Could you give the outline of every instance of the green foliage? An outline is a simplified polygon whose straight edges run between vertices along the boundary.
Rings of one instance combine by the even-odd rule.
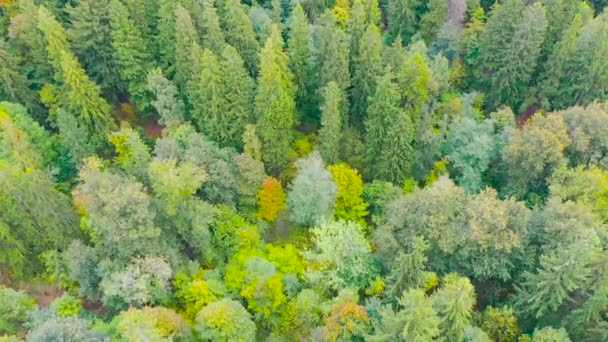
[[[481,328],[495,341],[515,341],[519,335],[519,330],[516,317],[512,309],[507,307],[501,308],[496,308],[489,306],[483,312]]]
[[[254,75],[258,69],[258,59],[264,59],[258,55],[260,48],[253,29],[251,21],[247,15],[244,5],[238,0],[227,0],[218,3],[219,10],[220,22],[226,38],[227,43],[235,48],[243,59],[251,75]],[[260,61],[259,72],[261,76],[263,68]]]
[[[289,20],[289,30],[288,47],[287,51],[289,55],[289,66],[294,75],[294,81],[297,87],[296,100],[299,110],[309,109],[310,103],[309,95],[312,80],[310,74],[311,69],[310,60],[311,50],[310,52],[311,35],[311,31],[306,14],[299,2],[295,7]]]
[[[171,339],[182,339],[191,338],[190,329],[178,314],[169,309],[162,307],[146,307],[139,309],[131,307],[126,311],[122,312],[113,319],[112,324],[116,330],[120,338],[130,341],[140,340],[144,339],[153,341]]]
[[[9,335],[19,333],[23,327],[23,323],[27,320],[27,312],[35,308],[35,301],[23,292],[14,290],[3,286],[0,289],[0,332]]]
[[[274,222],[276,219],[279,213],[284,207],[286,197],[280,182],[272,177],[266,177],[262,183],[257,196],[258,200],[258,209],[257,216],[270,222]]]
[[[272,170],[280,168],[285,165],[292,140],[291,130],[295,124],[295,103],[294,99],[296,88],[293,82],[293,74],[289,71],[287,63],[287,56],[283,50],[283,43],[277,26],[272,26],[270,36],[267,40],[260,54],[260,68],[257,93],[255,100],[255,114],[258,120],[257,131],[262,142],[263,158],[268,169]]]
[[[338,188],[338,193],[336,198],[334,214],[337,219],[341,219],[355,221],[365,226],[364,218],[368,214],[367,210],[368,204],[364,202],[362,197],[363,191],[363,182],[358,171],[349,167],[347,164],[342,163],[340,164],[332,165],[328,167]]]
[[[465,329],[469,323],[473,306],[475,303],[475,296],[474,289],[468,278],[458,276],[457,274],[449,274],[444,277],[441,288],[431,297],[433,301],[433,306],[439,315],[440,321],[439,327],[441,335],[451,340],[459,340],[464,337]]]
[[[359,51],[359,55],[355,56],[357,66],[353,73],[352,104],[353,120],[360,121],[365,117],[369,106],[369,99],[375,92],[376,82],[382,71],[381,55],[382,53],[382,44],[380,30],[375,24],[370,24],[361,37],[361,41],[358,43]]]
[[[117,155],[114,162],[127,173],[133,175],[140,175],[146,172],[147,165],[151,158],[150,153],[148,148],[138,135],[138,133],[128,126],[124,126],[118,131],[111,134],[108,139],[115,147]]]
[[[149,72],[147,79],[147,84],[148,90],[154,94],[155,100],[152,101],[152,105],[160,116],[159,123],[169,126],[181,124],[185,119],[185,110],[183,101],[179,96],[178,90],[172,82],[165,78],[160,68],[156,68]]]
[[[211,303],[205,307],[201,311],[197,316],[195,329],[203,339],[222,341],[249,341],[254,339],[256,332],[256,325],[251,321],[250,314],[244,309],[240,303],[229,299],[222,299],[222,300]]]
[[[552,327],[545,327],[541,329],[535,329],[530,342],[569,342],[571,341],[565,329],[564,328],[556,329]]]
[[[73,316],[78,314],[82,309],[82,304],[80,300],[66,292],[64,294],[56,299],[51,303],[51,310],[56,311],[59,316]]]
[[[325,165],[318,152],[314,151],[311,155],[296,162],[298,171],[293,181],[290,185],[287,197],[287,206],[290,211],[290,216],[295,223],[310,226],[322,223],[330,219],[333,213],[338,190],[336,184],[333,179],[331,172],[326,169]]]
[[[68,342],[87,341],[104,341],[109,338],[103,334],[90,329],[87,322],[74,316],[61,318],[61,317],[48,319],[43,323],[30,331],[27,336],[27,341],[39,342],[52,341],[64,341]]]
[[[323,88],[323,104],[321,107],[321,127],[319,130],[319,150],[323,159],[330,163],[336,163],[339,159],[339,152],[342,135],[342,126],[345,116],[342,111],[344,98],[344,94],[335,82],[331,81]]]

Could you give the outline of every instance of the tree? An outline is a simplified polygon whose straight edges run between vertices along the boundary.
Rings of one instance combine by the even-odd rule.
[[[501,308],[495,308],[489,305],[483,312],[481,328],[495,341],[511,341],[516,340],[520,333],[515,315],[512,309],[507,307]]]
[[[258,209],[257,216],[270,222],[274,222],[280,212],[284,206],[286,197],[280,182],[272,177],[267,177],[262,183],[257,196],[258,200]]]
[[[390,3],[387,16],[388,21],[387,40],[389,44],[398,39],[404,44],[409,43],[410,38],[413,36],[418,26],[419,18],[418,12],[422,4],[421,0],[398,0]]]
[[[221,81],[222,98],[225,106],[218,119],[217,128],[221,133],[219,141],[222,145],[240,148],[243,146],[241,139],[245,131],[245,127],[253,121],[253,108],[255,93],[255,85],[254,81],[248,73],[243,61],[235,48],[227,44],[221,54],[220,67],[222,76]]]
[[[210,49],[204,49],[199,61],[201,67],[199,76],[194,76],[193,85],[193,89],[194,93],[191,94],[191,100],[194,108],[193,117],[197,124],[200,131],[204,133],[215,141],[221,142],[226,139],[225,133],[220,131],[221,117],[224,113],[226,107],[222,97],[223,90],[221,82],[223,74],[216,55]]]
[[[73,342],[86,340],[89,341],[103,341],[109,338],[103,334],[90,329],[87,322],[75,316],[69,317],[57,317],[51,318],[29,331],[27,338],[28,341],[41,342],[52,340]]]
[[[133,101],[139,110],[143,112],[147,111],[150,104],[150,100],[146,85],[146,77],[148,72],[152,70],[154,61],[153,57],[148,49],[147,45],[142,32],[138,28],[132,17],[130,17],[127,8],[118,0],[110,0],[109,9],[111,30],[113,53],[114,60],[119,69],[120,77]]]
[[[159,123],[168,126],[175,126],[181,124],[185,119],[185,108],[182,100],[175,85],[164,76],[160,68],[156,68],[149,72],[147,79],[147,86],[149,90],[155,97],[151,104],[160,116]]]
[[[378,78],[375,93],[369,102],[368,115],[365,121],[365,168],[367,177],[401,183],[409,174],[412,160],[413,148],[412,150],[413,131],[411,119],[399,105],[399,93],[397,84],[393,80],[393,74],[391,68],[387,67],[383,76]]]
[[[563,152],[570,142],[563,119],[559,116],[552,115],[545,117],[535,115],[531,124],[526,125],[511,138],[509,144],[502,149],[501,156],[506,168],[506,183],[503,191],[507,194],[531,200],[535,197],[543,198],[547,190],[547,179],[553,171],[566,163]]]
[[[401,310],[396,312],[390,307],[384,307],[380,312],[382,319],[381,323],[376,326],[376,334],[370,337],[370,341],[382,341],[386,340],[405,341],[429,341],[439,336],[439,326],[440,320],[433,306],[432,300],[427,297],[423,290],[419,289],[404,290],[398,301]]]
[[[367,209],[368,205],[362,198],[363,190],[363,182],[359,173],[356,169],[352,169],[347,164],[342,163],[331,165],[328,168],[332,173],[333,178],[337,185],[338,189],[338,194],[336,198],[335,211],[335,217],[339,219],[349,220],[357,222],[365,226],[364,218],[368,215]]]
[[[23,323],[25,323],[27,318],[27,312],[34,309],[36,305],[34,300],[25,293],[21,291],[17,291],[3,286],[0,289],[0,330],[3,334],[10,335],[18,333],[23,327]]]
[[[61,68],[62,52],[68,52],[70,48],[68,42],[68,38],[64,29],[51,12],[45,7],[42,4],[38,9],[38,29],[43,33],[46,44],[46,48],[48,57],[48,61],[56,73],[56,79],[59,75]]]
[[[127,310],[122,312],[113,319],[112,324],[119,333],[120,337],[125,338],[130,340],[145,339],[153,340],[167,338],[191,338],[190,329],[180,316],[172,310],[164,307],[146,307],[139,309],[131,307]]]
[[[558,329],[548,326],[541,329],[535,329],[530,342],[543,342],[550,341],[567,342],[571,342],[567,332],[563,327]]]
[[[342,111],[343,106],[341,104],[344,100],[344,94],[335,82],[332,81],[323,88],[323,95],[324,101],[321,108],[321,127],[319,130],[319,150],[324,159],[330,163],[334,163],[339,160],[340,144],[342,136],[342,124],[344,120],[344,114]]]
[[[239,53],[242,57],[251,75],[255,75],[258,67],[258,55],[260,48],[253,29],[252,23],[247,15],[244,7],[239,0],[227,0],[219,3],[219,8],[220,22],[226,38],[226,41],[231,45],[236,48]],[[260,74],[263,67],[260,67]]]
[[[364,33],[369,26],[374,26],[378,27],[380,23],[380,10],[377,0],[353,0],[350,12],[350,16],[347,22],[348,45],[349,55],[349,66],[350,74],[354,76],[358,68],[358,59],[361,54],[360,49],[360,44],[362,41]]]
[[[454,1],[430,0],[427,5],[427,12],[422,15],[420,19],[420,28],[419,33],[427,44],[430,45],[436,37],[444,22],[444,20],[447,16],[448,4]]]
[[[147,166],[150,161],[151,157],[148,146],[142,141],[138,133],[128,126],[124,126],[119,131],[111,133],[108,139],[115,147],[117,155],[114,161],[121,168],[130,175],[141,176],[146,174]]]
[[[468,278],[458,276],[457,274],[449,274],[444,277],[442,287],[431,297],[433,301],[433,306],[437,312],[440,318],[440,327],[441,335],[451,340],[460,340],[464,337],[465,329],[469,324],[471,316],[472,309],[475,303],[475,295],[474,288]]]
[[[353,114],[353,122],[362,122],[369,107],[369,100],[375,91],[376,81],[382,72],[382,65],[381,61],[382,49],[382,44],[380,32],[377,26],[370,24],[362,35],[359,45],[359,54],[356,58],[356,68],[353,73],[353,81],[352,100],[353,106],[352,110]]]
[[[56,110],[56,121],[60,137],[63,143],[67,148],[74,163],[79,164],[84,158],[92,155],[95,151],[95,147],[92,143],[88,132],[85,127],[79,124],[75,116],[71,113],[61,108]]]
[[[66,5],[66,11],[69,16],[69,20],[71,24],[67,31],[69,37],[73,47],[74,52],[82,63],[84,68],[95,82],[99,84],[104,94],[109,94],[121,88],[118,68],[115,64],[112,47],[112,39],[109,18],[109,1],[105,0],[101,1],[88,0],[79,2],[76,6]]]
[[[199,37],[194,25],[194,23],[188,11],[180,5],[175,8],[175,41],[172,47],[172,52],[175,56],[175,83],[182,92],[190,92],[191,83],[200,75],[200,63],[198,59],[200,58],[200,52]],[[191,97],[190,102],[196,100]]]
[[[263,158],[268,169],[273,170],[281,168],[287,160],[292,139],[292,132],[295,122],[295,103],[294,98],[296,89],[293,80],[293,75],[289,70],[287,64],[287,56],[282,48],[283,44],[277,25],[271,28],[271,34],[262,50],[260,57],[260,69],[257,92],[255,100],[255,113],[258,121],[257,130],[262,142]]]
[[[0,59],[4,61],[0,66],[0,97],[17,103],[21,103],[28,107],[33,114],[42,111],[40,106],[38,94],[37,94],[28,87],[30,82],[25,75],[20,72],[20,67],[15,54],[10,51],[7,43],[4,39],[0,39]]]
[[[294,81],[297,87],[296,100],[299,109],[305,113],[307,112],[310,105],[310,89],[312,80],[310,76],[311,68],[310,62],[311,54],[310,48],[311,42],[311,31],[306,14],[299,2],[294,9],[289,20],[289,32],[287,52],[289,56],[289,66],[294,76]]]
[[[337,195],[337,187],[332,177],[331,172],[325,169],[324,163],[319,153],[315,151],[308,157],[297,161],[296,164],[298,171],[295,178],[289,187],[289,192],[287,196],[287,205],[290,211],[291,217],[296,223],[309,226],[322,223],[330,219],[333,213],[335,200]]]
[[[258,137],[256,133],[256,125],[246,125],[243,134],[243,153],[247,154],[253,159],[261,161],[262,159],[261,142]]]
[[[249,341],[255,338],[256,331],[256,327],[250,317],[250,314],[242,306],[239,302],[227,298],[219,301],[210,303],[197,315],[195,330],[199,333],[202,338],[211,340],[240,341],[244,342]]]
[[[176,47],[177,41],[177,25],[183,25],[184,23],[177,20],[176,10],[180,3],[170,0],[159,0],[158,9],[158,23],[157,27],[158,33],[157,37],[159,50],[159,58],[162,69],[170,78],[176,74],[176,54],[181,51]]]
[[[196,4],[192,10],[193,17],[197,26],[200,37],[202,41],[202,48],[211,50],[214,54],[219,55],[221,54],[224,48],[225,44],[224,34],[220,25],[220,21],[216,9],[215,9],[213,0],[205,0],[195,3]]]

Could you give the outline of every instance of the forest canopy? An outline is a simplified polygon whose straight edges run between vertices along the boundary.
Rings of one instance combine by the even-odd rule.
[[[553,342],[608,341],[608,17],[605,0],[0,0],[0,341],[360,341]]]

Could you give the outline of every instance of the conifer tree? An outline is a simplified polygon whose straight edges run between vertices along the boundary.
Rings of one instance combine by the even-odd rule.
[[[338,161],[340,149],[340,143],[342,135],[342,128],[343,116],[341,103],[344,99],[344,95],[342,91],[335,82],[331,81],[323,89],[323,103],[321,109],[321,127],[319,130],[319,151],[325,161],[332,164]]]
[[[368,100],[375,90],[375,82],[377,78],[382,73],[381,66],[382,44],[380,32],[377,26],[370,24],[367,28],[359,44],[360,48],[360,54],[357,58],[357,67],[353,75],[352,104],[353,122],[362,122],[368,107]]]
[[[21,103],[29,108],[31,114],[35,114],[42,111],[39,101],[38,94],[30,89],[27,77],[19,72],[19,65],[15,54],[8,50],[7,42],[3,39],[0,39],[0,58],[3,62],[0,65],[0,98],[6,99],[17,103]]]
[[[449,274],[444,277],[442,287],[434,294],[432,298],[434,302],[433,305],[440,317],[440,326],[441,336],[445,336],[447,339],[455,341],[462,340],[465,333],[465,329],[469,324],[471,317],[473,307],[475,303],[475,293],[474,288],[468,278],[460,276],[456,274]]]
[[[150,97],[147,91],[146,80],[147,73],[153,69],[153,57],[148,49],[142,33],[134,22],[129,16],[127,8],[122,4],[120,0],[111,0],[109,7],[112,40],[113,54],[115,62],[119,69],[121,80],[125,85],[128,92],[132,100],[140,111],[146,111],[150,104]]]
[[[294,99],[296,88],[293,82],[293,76],[287,65],[287,56],[283,50],[283,44],[278,27],[274,24],[271,28],[271,33],[260,55],[260,70],[257,93],[255,101],[255,112],[258,122],[257,129],[262,142],[263,158],[268,168],[273,171],[283,166],[287,160],[292,140],[292,132],[295,122],[295,103]]]
[[[85,127],[79,124],[75,116],[62,108],[58,108],[56,111],[56,117],[57,126],[59,130],[59,134],[63,143],[68,149],[74,163],[78,165],[85,158],[93,154],[95,147],[91,144],[89,134]]]
[[[183,101],[179,98],[177,89],[173,83],[164,77],[160,68],[155,68],[148,75],[147,82],[148,88],[156,98],[152,101],[152,105],[160,116],[159,124],[160,123],[167,126],[173,126],[184,122],[185,117]]]
[[[256,132],[256,125],[250,124],[245,126],[245,128],[242,139],[243,143],[243,152],[248,155],[255,160],[261,161],[262,159],[261,142]]]
[[[206,134],[215,141],[223,142],[227,138],[224,132],[221,131],[221,117],[224,113],[225,105],[222,97],[223,93],[222,84],[222,71],[216,56],[210,49],[204,49],[200,58],[200,64],[201,68],[200,73],[194,81],[195,82],[193,98],[193,116],[200,130]]]
[[[100,96],[100,87],[90,80],[74,56],[70,53],[63,51],[60,58],[61,78],[65,84],[65,96],[61,98],[65,105],[67,110],[73,113],[78,113],[78,119],[89,131],[91,135],[99,138],[105,141],[105,135],[111,130],[114,125],[113,121],[110,115],[110,105]]]
[[[383,76],[378,78],[376,90],[369,103],[368,113],[365,123],[365,166],[366,176],[372,179],[379,179],[393,182],[399,184],[409,175],[413,154],[412,144],[413,138],[413,129],[410,117],[399,105],[400,97],[398,86],[393,80],[394,75],[390,67],[387,67]]]
[[[68,5],[66,8],[71,25],[67,31],[71,41],[74,53],[77,55],[93,81],[99,84],[104,94],[110,94],[114,91],[120,89],[120,78],[118,74],[118,69],[114,62],[113,56],[111,30],[109,20],[109,0],[103,0],[99,1],[93,0],[79,1],[75,7]]]
[[[158,17],[158,33],[157,37],[159,50],[159,60],[164,72],[168,77],[172,78],[176,71],[176,54],[179,50],[176,46],[176,27],[179,22],[176,18],[176,10],[179,5],[179,3],[173,0],[159,0]]]
[[[345,32],[336,26],[336,19],[332,12],[328,10],[324,13],[320,19],[320,23],[314,33],[314,74],[317,75],[315,88],[319,89],[331,81],[335,81],[342,91],[346,94],[350,85],[350,77],[348,63],[348,44]],[[348,113],[348,101],[345,99],[342,104],[344,113]],[[320,103],[320,98],[318,98],[316,103]]]
[[[186,92],[190,83],[200,70],[195,70],[198,63],[196,59],[200,58],[199,52],[200,48],[199,41],[199,37],[189,12],[183,6],[178,6],[175,10],[176,31],[175,36],[175,41],[173,46],[175,58],[175,81],[178,87],[182,92]]]
[[[215,54],[219,56],[223,50],[225,43],[224,34],[222,30],[217,12],[212,0],[201,0],[195,8],[193,14],[193,18],[197,27],[202,43],[202,48],[210,49]]]
[[[45,7],[41,5],[38,10],[38,29],[43,33],[46,45],[46,49],[48,57],[48,61],[55,71],[55,72],[58,73],[61,68],[60,64],[61,62],[61,56],[64,51],[70,51],[70,48],[67,35],[64,29],[51,12]],[[57,73],[56,78],[59,77]]]
[[[248,73],[243,60],[234,47],[226,44],[221,56],[220,65],[221,73],[222,77],[221,82],[222,98],[224,103],[224,108],[220,114],[220,120],[218,123],[218,129],[223,133],[224,139],[219,141],[227,146],[238,147],[242,147],[241,139],[247,125],[253,121],[253,106],[255,94],[255,85],[254,81]]]
[[[257,70],[260,47],[256,38],[251,21],[248,16],[243,5],[239,0],[227,0],[219,2],[220,22],[224,32],[226,40],[229,44],[236,48],[239,53],[242,57],[251,75],[255,75]]]
[[[354,75],[357,68],[357,60],[360,54],[359,48],[365,31],[369,25],[380,25],[381,14],[378,4],[378,0],[353,0],[352,7],[349,19],[347,23],[348,42],[350,66],[350,71],[351,75]]]
[[[420,28],[419,32],[422,37],[429,46],[435,38],[441,27],[444,22],[449,1],[441,0],[430,0],[427,5],[427,12],[421,16],[420,23]]]
[[[289,21],[289,28],[288,47],[287,51],[289,55],[289,66],[294,75],[294,79],[297,85],[297,93],[296,101],[299,109],[306,112],[309,105],[310,79],[310,37],[310,26],[305,12],[300,4],[297,4],[293,11]]]
[[[419,10],[422,5],[422,0],[396,0],[391,2],[388,6],[387,14],[388,26],[386,39],[389,44],[392,44],[397,38],[404,44],[409,43],[409,39],[415,34],[419,21]]]

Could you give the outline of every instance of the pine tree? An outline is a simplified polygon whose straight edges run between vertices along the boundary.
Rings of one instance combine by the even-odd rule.
[[[179,3],[173,0],[160,0],[158,11],[158,33],[157,37],[159,49],[159,60],[164,72],[168,77],[172,78],[176,71],[176,54],[179,50],[176,46],[176,29],[177,25],[184,25],[176,19],[176,10],[179,5]]]
[[[144,40],[149,52],[153,56],[157,56],[159,46],[156,37],[156,30],[158,19],[159,0],[131,0],[123,2],[128,10],[128,15],[137,28]]]
[[[203,132],[215,141],[222,142],[227,138],[224,132],[221,131],[221,117],[224,113],[225,105],[222,96],[223,92],[222,85],[222,71],[216,56],[210,49],[204,49],[200,57],[200,64],[201,68],[200,73],[195,79],[194,93],[191,97],[193,100],[193,117],[198,126],[200,131]]]
[[[397,84],[393,80],[393,73],[390,67],[387,67],[383,76],[378,78],[376,90],[369,103],[368,113],[365,123],[365,164],[366,176],[372,179],[379,179],[401,184],[409,174],[413,155],[412,143],[413,137],[413,129],[410,117],[399,105],[400,96]]]
[[[51,12],[45,7],[41,5],[38,10],[38,28],[43,34],[45,39],[47,55],[48,55],[48,61],[57,74],[60,70],[61,56],[64,51],[70,51],[70,48],[67,35],[64,29]],[[56,78],[59,77],[56,73]]]
[[[344,95],[342,91],[335,82],[331,81],[322,90],[324,100],[321,109],[321,127],[319,131],[319,150],[324,160],[331,164],[337,162],[339,157],[340,145],[342,134],[342,128],[343,116],[341,103],[344,99]]]
[[[287,65],[287,56],[283,50],[283,43],[277,25],[272,25],[271,33],[261,53],[260,60],[260,73],[258,81],[258,88],[255,103],[255,112],[258,122],[258,132],[263,144],[263,158],[268,169],[275,170],[283,166],[287,160],[292,140],[292,132],[295,122],[295,103],[294,98],[296,89],[293,83],[293,76]]]
[[[111,0],[109,8],[113,51],[114,60],[119,69],[121,80],[125,85],[128,92],[132,100],[140,111],[145,112],[148,108],[150,104],[150,97],[147,91],[146,80],[147,73],[153,69],[153,57],[147,47],[143,36],[136,25],[130,17],[127,8],[118,0]]]
[[[68,149],[73,162],[78,165],[85,158],[93,154],[96,147],[92,145],[86,128],[79,124],[75,116],[62,108],[56,109],[56,118],[57,126],[59,130],[59,134],[63,143]]]
[[[389,4],[387,13],[388,25],[386,39],[389,44],[392,44],[397,38],[404,44],[409,43],[410,38],[416,33],[419,21],[419,11],[423,1],[417,0],[395,0]]]
[[[223,50],[225,43],[224,34],[220,25],[220,21],[216,9],[213,4],[214,0],[203,0],[196,3],[191,10],[191,12],[195,23],[198,29],[198,32],[202,42],[202,48],[210,49],[215,54],[219,56]]]
[[[289,66],[294,75],[294,78],[297,85],[297,93],[296,101],[299,109],[306,113],[308,106],[310,106],[309,100],[310,84],[310,67],[310,26],[305,12],[300,4],[297,4],[293,11],[289,21],[289,35],[288,42]]]
[[[351,75],[355,75],[356,70],[358,70],[357,63],[360,53],[360,44],[363,38],[364,33],[369,25],[380,25],[381,14],[378,4],[378,0],[353,0],[352,7],[349,19],[347,23],[348,42],[350,69],[349,68]]]
[[[220,22],[225,34],[226,40],[229,44],[236,48],[239,53],[242,57],[251,75],[255,75],[258,67],[258,55],[260,48],[254,32],[252,24],[247,14],[243,5],[239,0],[226,0],[219,3]]]
[[[71,25],[68,30],[68,34],[72,43],[74,53],[78,56],[85,69],[94,81],[99,84],[104,94],[111,94],[120,88],[120,78],[118,74],[118,69],[114,62],[113,56],[111,30],[109,20],[109,1],[105,0],[98,1],[94,0],[86,0],[78,2],[77,6],[73,7],[69,5],[66,8]]]
[[[346,94],[350,86],[350,78],[348,62],[348,45],[345,32],[340,29],[336,26],[336,19],[331,11],[326,11],[320,19],[320,23],[313,34],[314,52],[314,73],[319,76],[315,78],[316,82],[315,88],[319,89],[331,81],[335,81],[342,91]],[[349,107],[347,99],[342,103],[344,113],[347,113]],[[316,102],[320,104],[320,99],[318,95]]]
[[[174,44],[173,46],[175,58],[175,81],[179,89],[184,93],[188,89],[189,84],[200,70],[195,70],[199,63],[196,59],[201,58],[197,51],[200,50],[199,37],[189,12],[183,6],[178,6],[175,10],[176,31]]]
[[[370,24],[367,28],[359,44],[360,48],[360,54],[357,58],[357,68],[353,75],[352,104],[353,102],[352,117],[353,122],[363,122],[368,105],[368,100],[375,90],[375,82],[377,78],[382,73],[381,66],[382,44],[380,30],[375,25]]]
[[[160,68],[155,68],[148,75],[147,82],[148,88],[156,98],[152,101],[152,105],[160,116],[159,123],[168,126],[174,126],[183,123],[185,119],[185,110],[183,102],[179,97],[177,88],[173,83],[164,77]]]
[[[457,341],[462,340],[465,332],[465,328],[469,325],[473,307],[475,303],[475,292],[473,286],[468,278],[457,276],[459,275],[453,273],[445,276],[443,280],[443,285],[433,296],[433,305],[440,317],[440,326],[441,336],[445,336],[448,340]]]
[[[253,106],[255,94],[255,85],[254,81],[249,74],[241,57],[235,48],[226,44],[221,56],[220,65],[222,77],[221,82],[222,97],[225,107],[220,115],[219,129],[224,133],[225,139],[221,142],[228,146],[239,148],[242,147],[241,139],[247,125],[253,121]]]
[[[36,114],[42,112],[42,109],[39,102],[38,94],[30,89],[27,77],[19,72],[20,68],[15,54],[8,50],[8,46],[4,39],[0,39],[0,60],[4,61],[0,65],[0,98],[7,99],[14,102],[23,104],[29,108],[31,114]]]
[[[65,84],[65,96],[61,98],[65,105],[67,110],[73,113],[78,113],[78,120],[88,129],[90,134],[105,141],[105,134],[109,133],[114,125],[114,123],[110,115],[110,106],[100,95],[100,87],[90,80],[74,56],[70,53],[63,51],[60,58],[61,78]]]
[[[248,155],[255,160],[261,161],[262,159],[261,142],[256,132],[256,125],[250,124],[245,126],[245,128],[242,139],[243,143],[243,153]]]
[[[444,22],[449,1],[441,0],[430,0],[427,5],[427,12],[421,16],[420,23],[420,28],[419,33],[427,44],[429,46],[436,37]]]

